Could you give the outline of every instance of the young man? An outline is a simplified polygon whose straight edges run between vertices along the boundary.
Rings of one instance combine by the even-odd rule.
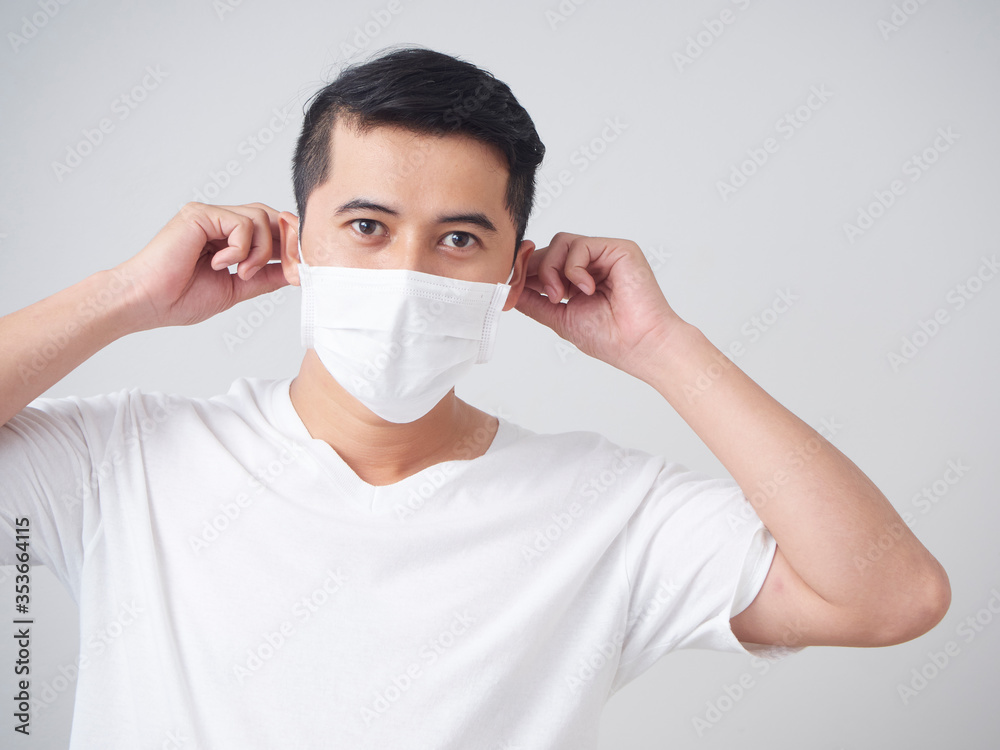
[[[881,646],[905,642],[931,629],[949,608],[949,578],[884,497],[852,462],[758,387],[667,303],[639,247],[632,241],[559,233],[541,250],[524,238],[542,146],[530,118],[505,85],[473,65],[430,50],[401,49],[349,69],[318,94],[308,110],[293,163],[298,216],[258,204],[226,207],[189,203],[137,256],[0,320],[3,347],[0,447],[0,527],[7,537],[2,560],[14,562],[16,535],[29,529],[32,559],[48,565],[80,603],[82,644],[71,747],[594,748],[601,709],[611,694],[675,648],[707,648],[779,658],[808,645]],[[452,386],[473,364],[489,358],[498,317],[515,307],[583,350],[657,388],[722,462],[733,479],[712,479],[591,433],[537,434],[458,400]],[[131,390],[88,398],[37,398],[71,369],[119,336],[159,326],[192,324],[286,284],[302,285],[304,359],[294,379],[237,379],[227,394],[205,400]]]

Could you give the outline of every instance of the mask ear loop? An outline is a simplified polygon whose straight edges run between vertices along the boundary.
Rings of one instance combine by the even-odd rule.
[[[513,275],[514,270],[513,265],[509,275],[507,280],[506,280],[505,284],[509,285]]]
[[[302,294],[301,323],[301,343],[307,349],[313,348],[315,323],[315,304],[313,287],[309,276],[310,266],[304,262],[302,255],[301,236],[297,231],[297,240],[299,259],[299,264],[306,272],[300,272],[300,286]]]

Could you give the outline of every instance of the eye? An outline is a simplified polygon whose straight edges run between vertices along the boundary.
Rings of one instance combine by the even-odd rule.
[[[448,244],[447,240],[456,240],[456,244],[447,245],[459,249],[464,249],[472,247],[473,243],[478,243],[478,239],[472,234],[465,232],[452,232],[445,236],[445,244]]]
[[[351,222],[351,226],[360,234],[367,236],[377,236],[385,232],[375,232],[377,227],[383,226],[382,223],[374,220],[366,219],[358,219]]]

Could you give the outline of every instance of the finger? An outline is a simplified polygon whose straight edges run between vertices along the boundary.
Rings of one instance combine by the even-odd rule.
[[[594,252],[596,248],[592,247],[588,238],[579,238],[572,242],[569,248],[563,272],[567,279],[587,295],[593,294],[596,289],[596,282],[588,270],[595,258]]]
[[[271,260],[280,259],[280,233],[279,212],[267,205],[260,202],[237,206],[226,206],[228,210],[246,217],[254,223],[253,238],[249,249],[244,257],[237,260],[237,274],[247,280]]]
[[[514,307],[520,312],[555,331],[558,335],[562,336],[565,323],[566,305],[558,304],[554,305],[539,293],[533,290],[525,288],[521,293]]]
[[[238,276],[233,276],[234,292],[237,303],[260,295],[272,292],[289,284],[284,275],[283,269],[280,263],[266,263],[258,272],[253,274],[248,279],[243,279]]]
[[[552,246],[563,240],[572,239],[581,235],[564,232],[560,232],[555,235],[547,247],[536,247],[529,257],[526,272],[527,277],[537,275],[537,271]]]
[[[570,236],[564,233],[558,233],[554,237],[543,256],[541,257],[536,269],[536,275],[541,282],[545,293],[549,298],[550,303],[558,303],[564,298],[568,284],[564,279],[562,272],[569,249]]]
[[[281,232],[279,219],[280,215],[279,211],[265,204],[258,202],[246,205],[250,207],[262,209],[266,214],[272,240],[272,254],[269,260],[281,260],[280,244]]]
[[[267,216],[267,222],[270,227],[273,236],[277,237],[280,233],[280,227],[279,220],[280,212],[266,204],[258,202],[239,205],[219,205],[217,208],[225,209],[235,213],[239,213],[243,215],[252,216],[252,212],[263,211]]]
[[[244,259],[238,263],[237,273],[242,279],[247,280],[251,277],[272,258],[274,243],[271,226],[268,214],[263,208],[246,208],[248,218],[253,222],[253,230],[252,243]]]
[[[209,222],[199,222],[208,239],[207,248],[212,249],[211,268],[221,270],[231,265],[237,265],[237,273],[243,280],[252,275],[272,257],[274,245],[273,232],[279,228],[272,224],[270,208],[260,204],[256,206],[202,206],[200,213]]]
[[[205,231],[210,239],[224,239],[228,245],[219,249],[213,254],[210,265],[214,270],[222,270],[245,259],[254,241],[255,227],[252,219],[240,212],[210,205],[206,210],[207,217],[212,226],[210,231]]]
[[[530,289],[543,294],[545,293],[543,282],[537,278],[537,276],[526,277],[524,285],[525,288]]]

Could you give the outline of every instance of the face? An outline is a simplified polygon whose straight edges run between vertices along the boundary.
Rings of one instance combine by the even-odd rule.
[[[464,280],[494,283],[507,280],[513,259],[516,228],[504,204],[508,173],[503,157],[488,146],[464,135],[429,136],[394,127],[379,127],[362,136],[339,120],[333,134],[331,175],[308,198],[302,243],[303,257],[307,264],[382,269],[406,269]],[[285,211],[282,215],[283,266],[289,283],[297,284],[297,218]],[[526,265],[535,244],[525,239],[519,250],[505,310],[512,308],[523,286]]]

